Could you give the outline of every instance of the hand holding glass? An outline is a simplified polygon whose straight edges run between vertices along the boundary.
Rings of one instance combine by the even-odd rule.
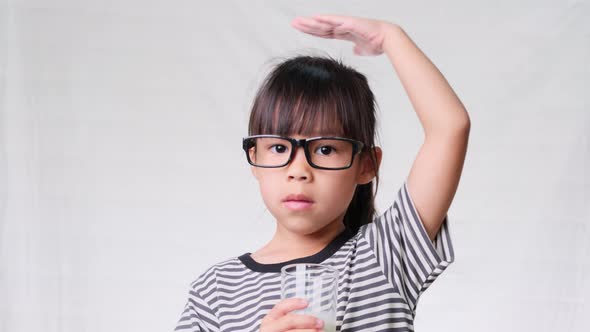
[[[286,299],[295,297],[305,299],[309,304],[305,309],[293,311],[295,313],[306,314],[314,316],[324,321],[324,331],[329,332],[336,332],[336,315],[338,280],[338,271],[334,268],[326,265],[303,263],[301,264],[293,264],[285,266],[281,269],[281,299]]]

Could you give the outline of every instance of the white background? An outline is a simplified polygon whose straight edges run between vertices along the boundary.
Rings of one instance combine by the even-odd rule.
[[[138,1],[27,0],[4,2],[0,11],[0,332],[61,331],[172,331],[184,307],[189,284],[211,264],[258,249],[272,237],[275,222],[266,210],[241,149],[241,137],[247,134],[248,113],[257,87],[274,63],[299,53],[330,54],[367,75],[379,105],[379,141],[384,150],[377,209],[385,209],[404,180],[423,139],[422,128],[387,58],[353,56],[352,43],[314,38],[292,28],[289,23],[296,15],[341,14],[379,18],[399,23],[445,75],[469,111],[472,127],[464,174],[448,215],[457,259],[420,299],[415,324],[417,331],[588,331],[590,327],[590,96],[590,5],[588,1],[264,1]]]

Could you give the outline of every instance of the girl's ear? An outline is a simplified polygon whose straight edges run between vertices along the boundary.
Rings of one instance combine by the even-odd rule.
[[[361,170],[357,178],[357,184],[366,184],[372,181],[375,177],[380,166],[382,158],[382,152],[381,148],[376,146],[372,149],[372,153],[373,153],[375,157],[376,164],[374,166],[369,154],[364,154],[361,160]]]

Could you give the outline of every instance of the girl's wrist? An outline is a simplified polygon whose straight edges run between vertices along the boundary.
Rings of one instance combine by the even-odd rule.
[[[403,36],[404,32],[402,28],[399,25],[385,21],[383,31],[384,29],[384,34],[382,46],[384,53],[391,49],[395,48],[394,45],[400,39],[399,37]]]

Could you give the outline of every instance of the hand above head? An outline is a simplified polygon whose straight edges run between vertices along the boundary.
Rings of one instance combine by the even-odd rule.
[[[324,15],[316,15],[311,17],[297,17],[290,23],[293,27],[305,33],[323,38],[348,40],[354,42],[354,53],[358,55],[379,55],[383,53],[383,44],[388,31],[392,28],[396,28],[398,26],[389,22],[379,20],[348,16]]]

